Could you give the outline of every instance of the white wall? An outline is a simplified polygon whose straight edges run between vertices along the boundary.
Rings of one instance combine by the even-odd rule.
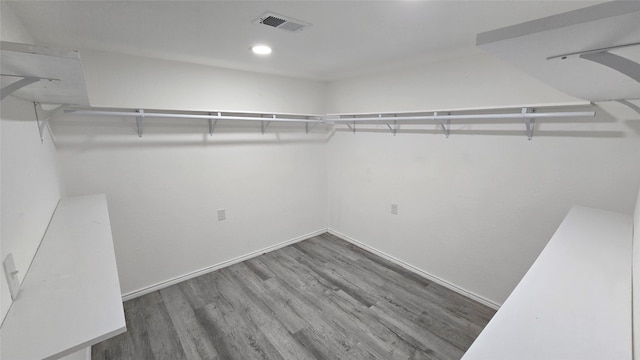
[[[260,135],[260,125],[254,122],[233,128],[229,122],[220,122],[213,136],[206,135],[207,127],[204,121],[179,121],[184,126],[177,126],[175,118],[164,121],[147,120],[143,137],[139,139],[134,131],[134,119],[92,118],[69,117],[57,120],[54,129],[58,150],[59,165],[69,196],[103,192],[107,195],[122,292],[127,294],[292,239],[297,239],[327,228],[326,190],[326,132],[320,128],[307,135],[302,124],[284,125],[272,124],[265,135]],[[227,220],[218,221],[216,210],[226,208]]]
[[[322,130],[311,135],[274,125],[262,136],[256,123],[234,128],[224,124],[212,138],[205,135],[206,127],[202,122],[145,120],[145,136],[137,139],[133,119],[67,117],[54,123],[59,163],[67,194],[107,193],[123,292],[130,293],[259,250],[288,239],[295,239],[327,227],[376,248],[494,302],[501,303],[543,247],[570,206],[577,204],[631,212],[630,191],[639,181],[637,129],[620,119],[599,116],[596,124],[540,126],[533,141],[526,141],[521,125],[502,131],[502,126],[455,126],[451,138],[445,139],[435,127],[391,136],[384,127],[354,135],[339,130],[328,139]],[[573,103],[578,101],[551,88],[480,51],[422,66],[337,81],[331,84],[92,51],[81,51],[92,106],[111,107],[294,113],[360,113],[496,107],[535,104]],[[218,223],[215,210],[226,207],[228,220]],[[399,203],[399,216],[389,215],[390,203]]]
[[[271,124],[266,135],[261,135],[259,123],[244,123],[237,127],[230,127],[230,123],[220,122],[213,138],[206,136],[207,126],[205,121],[165,120],[145,119],[145,134],[141,140],[135,134],[133,119],[95,118],[70,118],[57,121],[54,127],[59,149],[59,161],[69,196],[103,191],[107,194],[123,293],[128,294],[255,251],[326,228],[326,132],[318,127],[311,136],[305,133],[303,123],[286,126]],[[270,112],[293,114],[324,114],[326,83],[109,53],[80,50],[91,106],[98,107],[135,108],[175,110]],[[227,208],[228,220],[217,222],[217,208]]]
[[[22,281],[44,234],[50,219],[61,195],[56,166],[55,148],[48,134],[41,145],[32,103],[9,97],[3,100],[1,114],[1,169],[1,186],[2,260],[10,253],[13,254],[20,280]],[[2,317],[4,318],[11,302],[4,275],[2,275]]]
[[[640,188],[635,202],[634,217],[633,249],[633,298],[633,340],[634,358],[640,358]]]
[[[10,96],[2,101],[0,113],[0,161],[1,207],[0,236],[0,258],[4,259],[8,253],[13,253],[20,280],[24,277],[60,197],[60,188],[55,159],[55,147],[47,133],[41,145],[35,118],[33,104]],[[3,1],[0,6],[2,41],[32,43],[33,39],[7,5]],[[3,270],[0,266],[0,321],[4,318],[11,304],[11,299]]]
[[[15,14],[7,1],[0,2],[0,29],[2,30],[0,33],[0,38],[4,41],[23,43],[34,44],[34,38],[26,28],[20,19]]]
[[[321,82],[239,71],[199,65],[86,50],[80,50],[91,107],[113,107],[182,110],[267,112],[301,114],[324,114],[326,84]]]
[[[329,207],[329,228],[378,249],[493,302],[501,304],[535,259],[571,206],[576,204],[628,213],[632,212],[634,195],[640,180],[640,146],[636,133],[623,121],[568,126],[541,126],[533,140],[529,142],[520,128],[521,135],[502,135],[493,131],[473,133],[468,126],[455,126],[449,139],[434,129],[432,133],[401,133],[394,137],[381,126],[378,132],[359,131],[354,135],[346,131],[337,131],[328,145]],[[399,215],[390,214],[390,203],[399,204]],[[464,129],[468,134],[456,134],[455,129]],[[595,120],[610,121],[604,114]],[[562,127],[573,130],[562,134]]]
[[[372,75],[339,80],[329,84],[327,95],[327,113],[353,113],[402,112],[507,107],[534,104],[550,104],[584,102],[560,92],[523,73],[512,66],[479,50],[475,49],[458,56],[423,65]]]
[[[385,125],[363,127],[354,135],[341,126],[328,143],[328,174],[329,226],[331,230],[385,253],[495,304],[502,303],[538,255],[572,205],[582,205],[622,212],[631,213],[640,175],[640,151],[638,114],[629,110],[623,117],[607,115],[607,111],[598,108],[599,117],[579,123],[545,123],[537,125],[534,139],[529,142],[524,134],[524,124],[453,124],[451,137],[446,139],[437,126],[404,126],[396,137],[392,136]],[[481,54],[401,71],[345,80],[329,85],[328,106],[329,112],[389,112],[539,104],[569,103],[576,101],[499,62]],[[399,215],[390,215],[391,203],[399,204]]]

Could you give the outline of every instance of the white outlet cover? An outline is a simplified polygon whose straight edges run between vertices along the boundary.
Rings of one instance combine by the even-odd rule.
[[[7,279],[12,300],[16,300],[20,291],[20,283],[17,275],[18,273],[15,266],[13,256],[10,252],[3,261],[3,265],[6,279]]]

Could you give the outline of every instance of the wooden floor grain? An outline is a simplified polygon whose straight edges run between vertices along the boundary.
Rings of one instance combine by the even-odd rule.
[[[494,314],[494,310],[473,301],[329,234],[324,234],[307,240],[125,302],[125,314],[129,331],[92,347],[92,359],[156,360],[291,359],[459,359]]]

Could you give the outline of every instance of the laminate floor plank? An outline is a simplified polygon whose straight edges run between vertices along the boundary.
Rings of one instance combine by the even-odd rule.
[[[371,271],[374,273],[379,273],[381,268],[390,270],[400,275],[407,280],[426,286],[432,284],[436,285],[431,281],[415,273],[409,271],[396,264],[360,248],[332,234],[326,233],[313,239],[321,238],[325,240],[324,245],[334,244],[341,248],[345,249],[344,252],[350,251],[362,255],[357,261],[363,261],[368,260],[368,262],[379,265],[378,269]],[[479,322],[488,322],[493,316],[496,311],[467,297],[461,296],[457,293],[445,287],[439,285],[432,287],[430,291],[435,295],[441,297],[444,301],[461,315],[465,315],[464,310],[469,309],[468,315],[473,315]]]
[[[240,315],[256,334],[263,336],[267,339],[269,350],[272,346],[278,352],[277,356],[268,356],[267,358],[276,358],[282,354],[283,358],[298,359],[302,360],[307,359],[314,359],[307,351],[291,338],[290,334],[284,326],[277,318],[273,316],[274,314],[262,300],[258,293],[253,291],[248,285],[254,283],[251,278],[255,276],[250,269],[242,264],[237,264],[230,267],[224,271],[224,275],[229,282],[229,285],[236,287],[238,291],[228,291],[223,292],[225,297],[234,304],[234,308],[239,311]]]
[[[208,337],[206,332],[197,318],[194,309],[192,301],[189,301],[189,295],[192,291],[191,287],[184,284],[179,284],[179,286],[172,286],[160,291],[163,297],[173,324],[177,331],[181,343],[187,359],[191,359],[214,360],[218,358],[218,354],[213,343]]]
[[[369,307],[376,302],[375,295],[376,294],[361,292],[359,286],[353,283],[343,277],[339,274],[332,270],[327,268],[327,265],[332,264],[329,262],[323,262],[322,260],[314,258],[311,253],[306,253],[309,255],[297,261],[306,266],[328,283],[332,285],[333,288],[342,290],[367,307]],[[365,279],[360,279],[361,281],[365,281]]]
[[[327,310],[339,315],[334,318],[340,319],[340,324],[346,329],[349,335],[357,339],[359,343],[364,346],[379,359],[408,359],[415,350],[415,348],[398,337],[394,332],[390,330],[374,317],[372,316],[370,311],[341,290],[336,292],[328,292],[322,300],[327,304]]]
[[[401,335],[400,336],[427,355],[434,359],[444,360],[453,359],[460,359],[464,352],[445,340],[436,335],[419,325],[411,317],[393,316],[390,314],[395,314],[392,308],[377,305],[371,308],[372,312],[377,315],[386,326]]]
[[[459,359],[491,318],[496,311],[489,308],[330,234],[326,233],[125,302],[125,314],[128,332],[93,346],[92,360],[250,360],[377,359],[382,360]]]
[[[459,318],[466,318],[473,323],[477,322],[482,324],[488,322],[493,315],[494,310],[465,297],[460,296],[459,294],[451,290],[433,283],[426,279],[404,269],[393,263],[369,253],[330,234],[324,234],[322,239],[329,240],[322,243],[322,246],[330,247],[333,245],[339,249],[346,248],[342,253],[347,253],[351,251],[363,255],[358,261],[361,268],[365,270],[373,276],[379,276],[386,279],[385,288],[394,293],[399,289],[406,291],[413,291],[434,303],[442,304],[447,311],[455,313]],[[407,279],[414,281],[417,286],[406,286]],[[483,325],[480,330],[485,327]]]
[[[300,292],[290,284],[277,278],[274,278],[267,281],[272,288],[276,290],[283,299],[287,299],[287,307],[307,320],[310,325],[302,331],[312,328],[315,334],[319,335],[322,339],[323,344],[331,349],[334,353],[333,358],[343,359],[354,358],[363,358],[362,352],[366,352],[366,350],[356,348],[354,338],[338,323],[341,319],[333,314],[327,314],[323,309],[322,304],[318,302],[319,297],[315,294]]]
[[[274,275],[262,262],[259,258],[255,258],[245,261],[244,263],[247,267],[264,281],[274,276]]]

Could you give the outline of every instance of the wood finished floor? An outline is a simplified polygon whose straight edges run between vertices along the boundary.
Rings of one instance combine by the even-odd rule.
[[[93,346],[92,359],[178,360],[271,359],[459,359],[494,314],[494,310],[473,301],[329,234],[324,234],[129,301],[124,304],[128,332]]]

